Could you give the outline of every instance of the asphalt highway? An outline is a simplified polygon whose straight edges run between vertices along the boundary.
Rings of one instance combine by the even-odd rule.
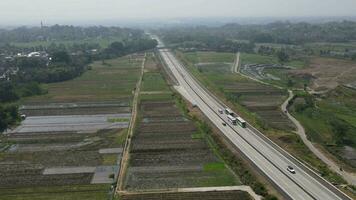
[[[199,84],[196,80],[175,57],[168,49],[162,49],[163,45],[158,39],[160,49],[158,50],[162,59],[175,77],[179,83],[178,90],[181,94],[198,106],[203,113],[219,128],[226,138],[227,138],[257,167],[275,184],[276,184],[286,197],[297,200],[306,199],[334,200],[339,199],[351,199],[328,183],[318,180],[308,172],[305,172],[304,168],[300,167],[299,163],[297,164],[283,153],[264,138],[257,134],[255,130],[249,124],[248,128],[244,128],[230,124],[226,115],[218,112],[219,109],[224,109],[224,105],[214,96]],[[288,166],[292,166],[296,172],[294,175],[287,170]],[[227,126],[223,126],[223,122],[227,124]]]

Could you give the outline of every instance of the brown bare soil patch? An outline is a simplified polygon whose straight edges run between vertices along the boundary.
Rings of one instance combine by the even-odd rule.
[[[356,63],[351,61],[337,59],[329,58],[323,58],[317,57],[311,59],[309,67],[304,69],[294,70],[290,73],[300,76],[304,76],[313,77],[313,84],[311,85],[312,89],[317,91],[324,90],[328,90],[336,88],[339,84],[347,84],[353,82],[356,78]]]

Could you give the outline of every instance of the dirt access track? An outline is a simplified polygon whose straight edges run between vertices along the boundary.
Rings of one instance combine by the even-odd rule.
[[[310,64],[308,68],[303,69],[299,70],[294,70],[290,73],[301,76],[312,76],[314,80],[311,86],[311,89],[318,91],[328,90],[336,88],[340,84],[348,84],[356,80],[356,62],[349,61],[345,60],[328,58],[322,58],[313,58],[310,60]]]

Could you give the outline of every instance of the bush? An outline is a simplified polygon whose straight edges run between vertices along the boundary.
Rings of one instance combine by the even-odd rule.
[[[9,128],[11,126],[17,123],[20,119],[20,117],[18,113],[18,107],[15,105],[0,105],[0,132],[2,132]]]

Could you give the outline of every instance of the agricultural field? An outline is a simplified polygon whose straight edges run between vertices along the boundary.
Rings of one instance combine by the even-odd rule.
[[[219,52],[214,55],[211,51],[205,55],[205,52],[202,52],[193,54],[199,58],[192,58],[193,53],[181,54],[181,59],[186,62],[192,71],[194,73],[210,88],[222,94],[231,102],[239,105],[245,108],[249,112],[255,114],[260,123],[264,126],[269,126],[273,128],[285,130],[293,130],[294,126],[280,110],[279,106],[280,106],[286,97],[286,91],[250,80],[237,74],[234,74],[230,71],[233,60],[223,60],[231,62],[230,64],[218,63],[220,61],[227,57],[225,52],[221,56]],[[270,57],[259,57],[255,63],[266,63],[270,64],[276,61]],[[252,62],[256,56],[248,54],[242,54],[241,57],[243,63]],[[201,54],[205,61],[210,59],[205,58],[211,56],[210,60],[217,63],[211,64],[197,63]],[[228,54],[234,58],[235,54]]]
[[[47,103],[64,103],[87,102],[106,102],[104,101],[127,103],[131,101],[132,97],[132,92],[139,77],[143,55],[131,55],[115,59],[95,62],[91,65],[92,69],[86,72],[81,76],[73,80],[45,85],[46,89],[48,90],[48,94],[44,95],[31,97],[23,100],[23,104],[33,104],[46,102]]]
[[[29,98],[22,100],[23,104],[20,108],[21,113],[26,114],[26,119],[17,127],[0,136],[0,199],[79,199],[107,199],[112,195],[111,186],[115,181],[119,167],[122,150],[127,134],[127,129],[131,116],[131,106],[132,92],[140,76],[143,55],[133,55],[125,57],[92,64],[92,69],[76,79],[59,83],[47,84],[48,94]]]
[[[158,189],[182,188],[195,187],[226,186],[239,185],[240,182],[238,178],[212,150],[204,138],[203,134],[196,124],[184,115],[183,112],[177,104],[161,73],[156,69],[152,69],[161,77],[156,77],[155,80],[163,80],[166,87],[152,87],[151,79],[145,79],[145,76],[150,75],[153,71],[146,68],[142,85],[143,91],[141,91],[138,114],[139,118],[132,140],[129,165],[126,173],[125,182],[125,189],[128,191],[148,191]],[[148,93],[153,91],[158,93]],[[155,196],[149,195],[150,198]]]
[[[207,200],[237,200],[235,199],[244,200],[248,200],[253,199],[245,192],[241,191],[237,190],[238,191],[220,191],[198,192],[175,192],[159,193],[141,194],[137,194],[127,195],[122,198],[122,200],[136,200],[140,199],[161,200],[175,200],[179,199],[186,200],[194,200],[198,199]]]

